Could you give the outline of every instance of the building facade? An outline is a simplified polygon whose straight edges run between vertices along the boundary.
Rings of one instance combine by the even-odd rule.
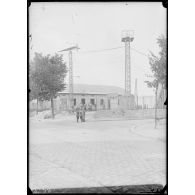
[[[106,94],[101,94],[95,93],[97,94],[91,93],[75,93],[73,94],[74,108],[81,105],[86,105],[87,110],[96,110],[105,109],[109,109],[109,101]],[[59,93],[58,99],[60,100],[56,101],[56,104],[60,104],[58,106],[60,110],[68,110],[70,106],[69,105],[69,93],[65,93],[61,92],[63,93]]]
[[[109,86],[89,85],[83,85],[79,84],[81,85],[74,85],[73,102],[74,100],[74,109],[82,104],[84,104],[89,111],[98,110],[105,110],[116,109],[120,108],[125,109],[128,107],[127,103],[127,97],[124,96],[124,91],[122,88],[113,86]],[[58,93],[58,95],[56,99],[54,99],[54,104],[55,110],[60,111],[65,111],[70,109],[69,94],[69,92],[68,87],[67,89],[63,91]],[[39,102],[39,110],[43,110],[50,109],[51,105],[50,101],[45,101],[43,102]],[[135,102],[134,97],[132,94],[128,99],[129,99],[132,110],[135,106]],[[36,108],[36,101],[32,101],[30,105],[31,110]]]

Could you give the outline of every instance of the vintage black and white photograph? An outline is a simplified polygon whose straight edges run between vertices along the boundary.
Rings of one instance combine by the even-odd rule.
[[[161,2],[31,2],[29,9],[29,32],[28,36],[29,44],[29,63],[28,67],[29,91],[29,110],[29,126],[28,130],[29,138],[29,151],[28,155],[29,171],[28,177],[30,190],[34,193],[49,193],[53,192],[70,193],[157,193],[161,192],[166,193],[167,175],[167,107],[166,103],[167,97],[167,10]]]

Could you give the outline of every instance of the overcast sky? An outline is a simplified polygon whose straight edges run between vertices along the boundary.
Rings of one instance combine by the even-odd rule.
[[[166,10],[161,3],[124,3],[119,3],[31,3],[30,12],[30,32],[32,35],[32,43],[33,47],[31,51],[31,57],[35,51],[45,54],[53,54],[58,51],[76,44],[81,48],[73,53],[73,72],[75,76],[80,76],[79,78],[75,77],[74,80],[75,83],[89,84],[110,85],[118,86],[124,88],[125,82],[125,49],[121,48],[114,50],[98,52],[84,52],[86,51],[106,49],[124,46],[124,44],[121,40],[121,33],[123,29],[134,30],[134,35],[135,39],[130,45],[137,50],[147,55],[151,51],[158,55],[159,49],[155,39],[159,36],[166,33]],[[138,78],[138,95],[154,95],[153,90],[148,88],[144,82],[147,79],[145,75],[151,73],[147,57],[138,53],[131,49],[131,75],[132,93],[134,93],[135,78]],[[64,51],[63,56],[68,66],[68,53]]]

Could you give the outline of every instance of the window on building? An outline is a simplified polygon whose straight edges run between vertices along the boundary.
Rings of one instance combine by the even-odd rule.
[[[67,99],[66,98],[62,98],[61,101],[61,102],[64,106],[67,102]]]
[[[74,106],[76,106],[76,98],[74,98]]]
[[[85,102],[85,98],[82,98],[81,101],[81,102],[84,106]]]
[[[100,103],[101,106],[104,105],[104,100],[102,99],[101,98]]]
[[[110,100],[108,100],[108,108],[109,110],[111,106],[110,105]]]
[[[90,99],[90,103],[93,105],[95,105],[95,99],[91,98],[93,99]]]

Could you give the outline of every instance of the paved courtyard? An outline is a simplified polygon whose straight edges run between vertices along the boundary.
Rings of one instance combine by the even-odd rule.
[[[30,119],[30,126],[29,130],[30,138],[29,174],[30,188],[32,189],[78,187],[95,187],[120,185],[143,184],[160,184],[165,185],[166,181],[166,158],[165,125],[161,124],[158,129],[154,129],[154,120],[111,120],[93,120],[88,117],[85,123],[76,123],[74,115],[67,117],[55,118],[55,120],[49,119],[41,121]]]

